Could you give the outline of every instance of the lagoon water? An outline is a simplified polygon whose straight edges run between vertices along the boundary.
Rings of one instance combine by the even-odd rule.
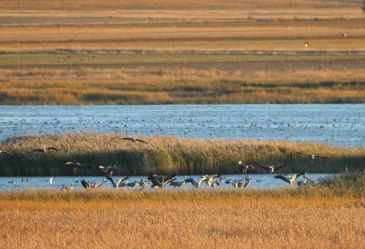
[[[88,131],[105,133],[114,132],[126,134],[160,135],[176,136],[187,138],[216,139],[241,139],[307,141],[322,143],[326,143],[337,146],[363,147],[365,143],[365,104],[296,104],[284,105],[280,104],[268,105],[246,105],[147,105],[109,106],[0,106],[0,140],[16,136],[54,133],[58,134],[71,132]]]
[[[79,180],[84,179],[88,181],[97,183],[102,181],[103,177],[92,177],[75,176],[71,177],[54,177],[52,185],[49,182],[50,177],[0,177],[0,191],[5,190],[41,189],[61,189],[62,185],[73,187],[75,189],[83,189],[83,188]],[[272,189],[288,187],[288,184],[279,179],[275,179],[273,174],[253,174],[250,176],[251,180],[250,185],[246,188],[251,189]],[[307,174],[308,178],[314,181],[317,181],[322,178],[330,176],[334,176],[337,174]],[[220,185],[214,188],[208,186],[203,183],[200,188],[217,189],[231,189],[233,185],[222,183]],[[225,179],[242,179],[243,175],[221,175]],[[146,177],[130,177],[127,182],[131,182],[142,179],[146,181]],[[112,187],[111,183],[108,181],[99,189],[111,189]],[[194,189],[191,184],[187,184],[182,187],[185,189]],[[192,177],[197,181],[200,176],[187,176]],[[176,180],[183,180],[184,176],[179,176]],[[165,189],[171,189],[170,185],[166,185]],[[302,181],[303,177],[299,177],[297,181]],[[146,188],[150,190],[150,183]],[[113,177],[117,180],[119,177]],[[134,188],[126,188],[130,190]],[[13,180],[15,184],[11,183]]]

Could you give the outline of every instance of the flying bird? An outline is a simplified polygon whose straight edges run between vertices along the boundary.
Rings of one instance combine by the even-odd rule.
[[[31,153],[33,153],[37,152],[46,154],[47,153],[50,151],[58,151],[58,149],[54,147],[50,146],[48,147],[38,148],[31,151]]]
[[[315,154],[308,154],[300,152],[296,152],[297,154],[308,157],[312,160],[321,159],[330,159],[327,157]]]
[[[277,175],[273,178],[280,179],[286,182],[291,186],[293,185],[296,180],[299,176],[304,175],[307,173],[305,172],[302,172],[295,174],[291,177],[286,177],[282,175]]]
[[[177,175],[175,173],[171,174],[168,176],[161,176],[154,174],[150,173],[147,179],[151,181],[152,185],[151,188],[161,188],[167,184],[177,179],[173,178]]]
[[[76,174],[79,169],[89,169],[93,168],[89,165],[77,162],[72,162],[70,161],[65,163],[65,166],[73,169],[74,174]]]
[[[102,165],[98,165],[100,166],[97,166],[97,169],[102,172],[105,176],[111,176],[115,174],[116,169],[116,165],[110,166],[106,166],[106,167]]]
[[[307,48],[311,46],[312,45],[308,42],[305,42],[304,44],[305,48]]]
[[[135,137],[123,137],[122,139],[134,142],[140,142],[145,144],[149,144],[147,142],[141,139],[139,139]]]
[[[280,169],[284,167],[285,167],[287,162],[285,162],[282,164],[277,166],[271,165],[267,166],[259,164],[260,163],[255,163],[257,166],[265,170],[270,172],[271,174]]]
[[[102,182],[95,184],[94,185],[84,179],[81,180],[81,182],[82,186],[86,189],[94,188],[98,188],[104,184],[107,180],[104,178]]]
[[[243,164],[242,161],[239,161],[238,163],[238,167],[239,171],[243,174],[252,173],[256,171],[256,170],[255,166],[251,164],[247,165]]]
[[[121,183],[129,178],[128,176],[124,177],[121,177],[116,183],[114,180],[111,176],[107,175],[106,174],[106,179],[110,181],[115,189],[116,188],[117,188],[121,186]]]
[[[201,180],[207,184],[207,185],[211,187],[215,187],[215,186],[219,185],[219,182],[215,181],[215,179],[220,177],[220,175],[214,175],[210,176],[206,175],[202,175],[200,179],[203,179]]]

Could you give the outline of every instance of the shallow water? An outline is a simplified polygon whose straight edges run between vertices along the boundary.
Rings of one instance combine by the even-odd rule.
[[[298,105],[293,105],[142,105],[120,106],[0,106],[0,140],[15,136],[51,133],[61,133],[81,131],[105,132],[114,132],[126,134],[162,135],[172,135],[187,138],[218,139],[241,139],[274,140],[309,141],[331,144],[337,146],[349,146],[360,147],[365,145],[365,104],[314,104]]]
[[[71,186],[76,189],[83,189],[80,180],[84,179],[88,181],[97,183],[102,181],[103,177],[74,176],[72,177],[54,177],[52,185],[49,181],[50,177],[0,177],[0,190],[13,190],[36,189],[60,189],[62,185]],[[253,175],[249,175],[251,179],[250,184],[246,189],[270,189],[283,188],[289,185],[280,179],[275,179],[273,174],[255,174]],[[314,181],[317,181],[324,177],[336,175],[334,174],[307,174],[308,178]],[[242,179],[243,175],[222,175],[221,177],[225,179]],[[232,188],[232,184],[226,184],[222,183],[213,189],[223,189]],[[146,181],[146,177],[141,177],[130,177],[127,182],[131,182],[142,179]],[[112,188],[112,184],[108,181],[99,188],[102,189]],[[187,184],[182,187],[185,188],[193,188],[191,184]],[[201,188],[212,188],[202,183]],[[183,180],[184,176],[178,176],[176,180]],[[187,176],[192,177],[197,181],[200,176]],[[300,176],[297,181],[304,180]],[[169,189],[171,188],[168,184],[165,188]],[[15,185],[8,182],[15,181]],[[150,184],[147,187],[148,190],[150,188]],[[117,180],[118,176],[113,178]],[[291,177],[291,174],[287,175]],[[133,189],[132,187],[127,189]]]

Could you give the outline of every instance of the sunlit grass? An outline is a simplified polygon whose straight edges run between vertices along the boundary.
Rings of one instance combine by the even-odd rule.
[[[363,162],[365,155],[364,149],[330,147],[329,145],[309,143],[300,143],[281,141],[245,141],[184,139],[175,137],[151,137],[137,136],[146,140],[149,144],[136,144],[122,139],[123,135],[114,134],[72,133],[64,135],[33,136],[27,137],[11,138],[0,143],[0,149],[9,151],[12,155],[0,157],[0,175],[70,175],[74,172],[63,165],[67,161],[76,161],[93,165],[99,164],[104,165],[117,164],[117,174],[126,175],[145,175],[152,171],[161,173],[174,172],[181,174],[227,173],[238,173],[237,162],[241,160],[245,163],[259,162],[264,163],[281,163],[288,159],[288,165],[283,172],[296,172],[304,170],[311,172],[343,172],[347,169],[351,171],[356,170],[363,170]],[[314,162],[294,154],[297,152],[312,153],[328,156],[331,159]],[[44,145],[57,147],[59,152],[43,155],[37,155],[28,152]],[[81,173],[87,175],[98,175],[96,168]]]
[[[68,192],[29,190],[0,192],[0,224],[2,224],[0,245],[6,248],[47,248],[52,247],[73,248],[77,246],[88,246],[88,248],[112,247],[125,248],[149,248],[151,244],[160,248],[184,248],[188,247],[197,248],[232,246],[243,243],[247,247],[294,248],[299,244],[306,247],[356,248],[362,243],[365,227],[362,221],[365,217],[364,175],[340,177],[339,179],[325,181],[324,185],[301,189],[216,191],[199,190],[167,191],[125,191],[121,190],[95,191],[74,191]],[[355,184],[356,190],[348,184],[350,180]],[[281,232],[272,234],[274,229]]]

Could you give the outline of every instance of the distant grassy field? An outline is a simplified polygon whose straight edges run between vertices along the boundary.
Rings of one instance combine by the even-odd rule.
[[[87,5],[80,1],[59,0],[55,1],[16,1],[0,1],[0,104],[129,104],[214,103],[365,103],[365,16],[360,9],[361,1],[289,1],[285,0],[269,1],[265,0],[255,1],[170,1],[164,0],[144,1],[89,1]],[[306,48],[304,42],[310,42]]]
[[[0,156],[0,176],[27,176],[72,175],[74,171],[64,166],[66,161],[74,161],[96,166],[92,170],[83,170],[78,174],[85,175],[99,175],[96,165],[111,165],[116,164],[118,175],[146,175],[150,172],[163,173],[175,172],[180,175],[201,174],[238,174],[237,162],[241,160],[245,163],[255,162],[264,164],[268,163],[280,164],[288,159],[288,165],[281,172],[297,172],[305,170],[312,173],[325,172],[345,172],[346,168],[350,171],[359,171],[364,170],[365,149],[339,148],[319,144],[286,142],[282,141],[274,142],[217,140],[184,139],[173,137],[143,137],[149,144],[132,143],[122,139],[123,136],[114,134],[73,133],[68,135],[23,137],[9,139],[0,143],[0,149],[9,151],[10,156]],[[329,157],[330,159],[313,162],[295,154],[295,152],[314,153]],[[42,146],[54,146],[60,150],[56,152],[52,152],[45,155],[30,153],[33,149],[44,147]]]
[[[100,248],[208,248],[236,247],[243,244],[247,248],[360,248],[365,238],[365,220],[364,176],[359,176],[348,176],[334,180],[329,180],[321,186],[309,188],[266,191],[184,191],[122,191],[74,191],[69,192],[28,190],[24,191],[0,192],[0,248],[73,248],[77,247]]]

